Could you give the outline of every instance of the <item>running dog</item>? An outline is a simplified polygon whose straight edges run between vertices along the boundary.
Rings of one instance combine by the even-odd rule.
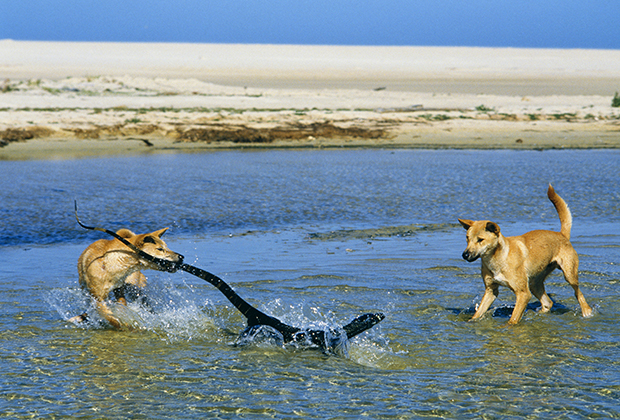
[[[526,233],[520,236],[504,237],[496,223],[489,221],[476,221],[457,219],[467,231],[467,247],[461,256],[469,263],[481,258],[481,272],[485,287],[485,292],[472,320],[480,318],[488,309],[498,295],[500,285],[510,288],[516,294],[516,303],[508,324],[516,324],[520,321],[532,294],[541,302],[541,312],[548,312],[554,304],[544,289],[544,280],[556,268],[561,269],[567,282],[572,286],[584,317],[592,316],[592,310],[579,288],[578,275],[578,256],[570,242],[570,235],[572,224],[572,216],[566,203],[549,184],[547,195],[557,211],[561,224],[561,232],[537,230]]]
[[[122,328],[122,324],[112,313],[106,303],[109,293],[113,292],[119,303],[126,304],[124,293],[128,286],[140,289],[146,285],[146,278],[139,270],[150,269],[164,271],[176,271],[176,265],[183,263],[183,256],[170,250],[161,238],[168,228],[138,235],[127,229],[119,229],[116,234],[138,249],[148,254],[173,263],[167,268],[140,257],[133,249],[117,239],[107,240],[101,239],[88,246],[80,256],[77,265],[80,285],[85,290],[95,299],[99,314],[104,318],[114,327],[118,329]],[[86,313],[69,319],[73,322],[80,322],[86,320]]]
[[[93,246],[99,242],[108,243],[115,243],[115,252],[130,254],[133,259],[148,268],[171,272],[181,270],[200,278],[215,286],[246,318],[248,326],[242,334],[241,338],[252,336],[258,332],[261,327],[266,326],[272,328],[281,334],[283,343],[309,344],[320,348],[327,353],[338,347],[343,334],[350,339],[374,326],[386,317],[381,313],[368,313],[361,315],[342,327],[342,331],[335,329],[328,331],[322,330],[302,329],[285,324],[276,318],[266,314],[251,305],[242,298],[222,279],[202,269],[183,263],[183,256],[169,251],[160,239],[154,247],[144,245],[156,240],[147,238],[154,235],[159,238],[165,229],[151,234],[135,235],[129,238],[123,236],[125,230],[114,232],[103,228],[87,226],[80,222],[77,213],[77,203],[75,204],[76,218],[79,225],[86,229],[101,231],[115,238],[117,244],[113,241],[97,241]],[[126,248],[118,249],[118,244],[124,244]],[[144,237],[144,239],[135,241],[135,237]]]

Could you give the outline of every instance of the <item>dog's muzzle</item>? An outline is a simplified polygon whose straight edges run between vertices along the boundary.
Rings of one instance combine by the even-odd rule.
[[[177,257],[176,261],[172,261],[160,259],[156,260],[158,266],[164,271],[168,272],[173,273],[179,270],[183,264],[184,260],[184,256],[176,253]]]
[[[473,255],[467,250],[465,250],[462,254],[463,259],[464,259],[469,262],[472,262],[478,259],[479,256],[477,255]]]

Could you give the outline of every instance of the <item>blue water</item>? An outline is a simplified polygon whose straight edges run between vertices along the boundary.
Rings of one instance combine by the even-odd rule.
[[[0,417],[138,418],[423,418],[620,417],[619,339],[620,151],[570,151],[270,150],[45,161],[0,162],[0,324]],[[241,347],[233,345],[245,320],[214,287],[185,273],[145,272],[154,313],[135,304],[114,309],[137,325],[134,331],[114,331],[97,322],[77,327],[66,319],[92,307],[89,298],[78,288],[76,262],[84,247],[105,235],[79,228],[72,213],[75,199],[83,222],[115,230],[125,226],[139,233],[170,226],[165,238],[170,248],[185,255],[187,261],[220,276],[250,303],[292,325],[317,328],[341,325],[364,312],[383,311],[387,317],[380,325],[350,341],[344,353],[333,354],[259,341]],[[478,323],[467,322],[483,292],[479,263],[467,263],[459,257],[465,246],[465,233],[455,218],[494,219],[508,236],[534,229],[560,229],[557,214],[545,194],[549,181],[570,206],[574,218],[572,241],[579,254],[581,288],[596,313],[584,320],[571,290],[558,271],[547,280],[547,289],[556,303],[549,315],[528,310],[519,326],[506,327],[515,296],[504,288],[489,314]]]

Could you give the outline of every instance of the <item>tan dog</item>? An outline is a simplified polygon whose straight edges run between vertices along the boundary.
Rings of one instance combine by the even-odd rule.
[[[561,232],[538,230],[532,231],[520,236],[504,237],[496,223],[489,221],[458,220],[467,231],[467,247],[461,256],[470,263],[481,257],[482,275],[485,286],[485,292],[472,320],[480,318],[489,308],[497,296],[500,284],[509,288],[516,294],[516,302],[509,323],[514,324],[519,322],[533,293],[542,305],[541,312],[548,312],[554,304],[544,289],[544,280],[556,267],[561,269],[567,282],[572,286],[584,317],[591,316],[592,310],[579,289],[578,278],[578,255],[569,241],[572,224],[572,218],[569,208],[561,197],[556,193],[550,184],[547,195],[556,208],[561,222]]]
[[[163,270],[157,265],[140,258],[134,251],[116,239],[107,240],[101,239],[88,246],[80,256],[78,262],[79,282],[82,288],[88,291],[95,299],[99,313],[113,326],[120,329],[122,326],[120,321],[115,318],[105,302],[110,292],[117,291],[127,283],[141,288],[146,285],[146,278],[139,270],[146,269]],[[168,228],[165,228],[151,233],[137,235],[127,229],[120,229],[116,233],[141,250],[155,257],[178,263],[183,262],[183,256],[170,250],[161,238]],[[70,321],[79,322],[86,319],[86,315],[80,315],[70,319]],[[120,303],[126,304],[123,293],[115,293]]]

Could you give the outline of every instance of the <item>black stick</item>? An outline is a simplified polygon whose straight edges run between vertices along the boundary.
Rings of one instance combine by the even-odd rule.
[[[226,298],[246,317],[249,327],[257,325],[267,325],[272,327],[283,334],[285,342],[289,342],[294,340],[294,335],[302,330],[283,323],[276,318],[268,315],[253,307],[243,299],[225,282],[220,278],[202,269],[183,263],[179,268],[210,283],[223,293]]]

